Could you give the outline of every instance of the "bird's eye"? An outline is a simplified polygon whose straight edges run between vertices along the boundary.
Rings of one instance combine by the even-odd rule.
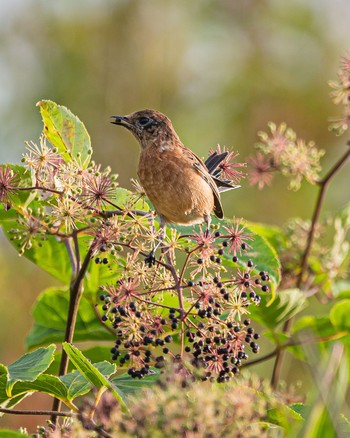
[[[153,120],[151,118],[145,117],[140,117],[138,120],[139,125],[142,125],[140,126],[145,127],[151,124],[152,124]]]

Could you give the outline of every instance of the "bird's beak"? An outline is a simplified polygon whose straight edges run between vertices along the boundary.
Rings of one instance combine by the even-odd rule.
[[[123,126],[130,129],[130,128],[132,125],[129,120],[128,117],[124,116],[111,116],[112,119],[115,119],[110,123],[118,125]]]

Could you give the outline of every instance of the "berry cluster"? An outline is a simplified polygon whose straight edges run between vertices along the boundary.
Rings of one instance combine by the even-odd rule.
[[[259,347],[256,341],[260,337],[250,325],[250,319],[245,319],[242,324],[235,325],[233,322],[223,323],[219,326],[211,325],[205,333],[201,332],[201,329],[204,325],[200,323],[198,332],[187,331],[186,336],[192,346],[186,346],[185,350],[192,353],[193,357],[193,365],[203,365],[206,371],[205,378],[212,378],[213,375],[217,377],[217,382],[223,382],[228,380],[237,373],[243,360],[249,359],[245,349],[245,344],[249,345],[253,353],[258,353]]]
[[[163,251],[159,259],[151,267],[144,263],[143,270],[138,264],[137,275],[118,281],[116,285],[102,286],[102,321],[110,325],[116,336],[115,344],[111,351],[113,360],[118,362],[120,366],[128,366],[128,374],[135,378],[141,378],[150,373],[151,367],[162,368],[169,360],[191,364],[204,370],[204,377],[223,382],[231,378],[237,373],[242,362],[248,359],[248,351],[259,353],[258,339],[260,335],[255,332],[248,317],[250,305],[260,305],[261,294],[269,291],[269,276],[267,272],[257,270],[252,259],[248,257],[252,236],[240,222],[235,222],[232,227],[226,228],[224,233],[215,230],[211,233],[201,232],[192,236],[179,236],[179,240],[186,240],[178,244],[165,263],[164,258],[168,251],[166,237]],[[173,265],[178,252],[186,255],[180,271],[164,281],[164,274],[168,269],[169,260]],[[167,300],[178,303],[170,307]],[[159,280],[163,278],[163,287],[159,287]],[[97,257],[98,263],[104,259]]]

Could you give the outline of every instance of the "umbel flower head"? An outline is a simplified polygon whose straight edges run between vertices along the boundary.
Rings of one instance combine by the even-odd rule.
[[[324,151],[317,148],[313,142],[307,142],[302,139],[297,138],[296,133],[283,123],[278,126],[273,123],[269,123],[269,132],[259,132],[260,141],[257,145],[258,151],[255,156],[250,157],[248,162],[251,169],[249,175],[250,185],[258,185],[260,190],[266,185],[270,185],[272,180],[273,172],[278,171],[290,179],[289,189],[297,190],[300,188],[302,180],[304,179],[313,184],[318,181],[321,168],[320,159],[324,155]]]
[[[59,168],[60,165],[64,164],[64,161],[57,151],[57,149],[47,145],[47,141],[45,136],[41,134],[39,145],[33,142],[26,142],[26,146],[27,152],[23,155],[22,162],[30,169],[35,173],[37,179],[41,181],[46,181],[50,178],[53,182],[53,178]]]
[[[331,124],[328,128],[333,131],[339,136],[349,129],[350,119],[350,52],[341,58],[340,67],[336,80],[329,81],[329,84],[333,91],[329,94],[336,105],[342,105],[343,110],[342,115],[336,118],[331,119]]]
[[[16,191],[18,184],[18,180],[19,180],[17,175],[10,167],[6,166],[0,166],[0,201],[4,206],[5,211],[11,207],[12,197]]]

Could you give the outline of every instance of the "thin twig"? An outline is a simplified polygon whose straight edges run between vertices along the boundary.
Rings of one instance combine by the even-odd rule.
[[[199,246],[196,247],[187,253],[186,258],[183,265],[180,275],[179,279],[180,283],[182,283],[183,277],[189,261],[191,255],[201,247]]]
[[[314,337],[302,339],[291,339],[283,344],[278,346],[276,349],[269,353],[256,359],[252,360],[244,364],[240,367],[246,367],[254,365],[263,362],[272,358],[282,351],[289,347],[297,346],[302,345],[313,343],[317,343],[333,341],[339,339],[344,336],[348,334],[347,330],[342,332],[339,332],[333,335],[326,336],[322,337]]]
[[[346,161],[350,155],[350,147],[345,154],[335,164],[320,182],[318,183],[320,188],[318,196],[312,218],[311,226],[308,235],[306,247],[302,259],[301,266],[301,270],[298,278],[297,287],[301,288],[303,281],[304,274],[306,273],[307,268],[307,264],[315,234],[315,228],[317,224],[320,214],[323,203],[326,190],[331,179]]]
[[[51,410],[18,410],[6,408],[0,408],[0,412],[3,413],[17,415],[34,415],[51,416],[72,417],[79,415],[77,413],[69,412],[63,412]]]

